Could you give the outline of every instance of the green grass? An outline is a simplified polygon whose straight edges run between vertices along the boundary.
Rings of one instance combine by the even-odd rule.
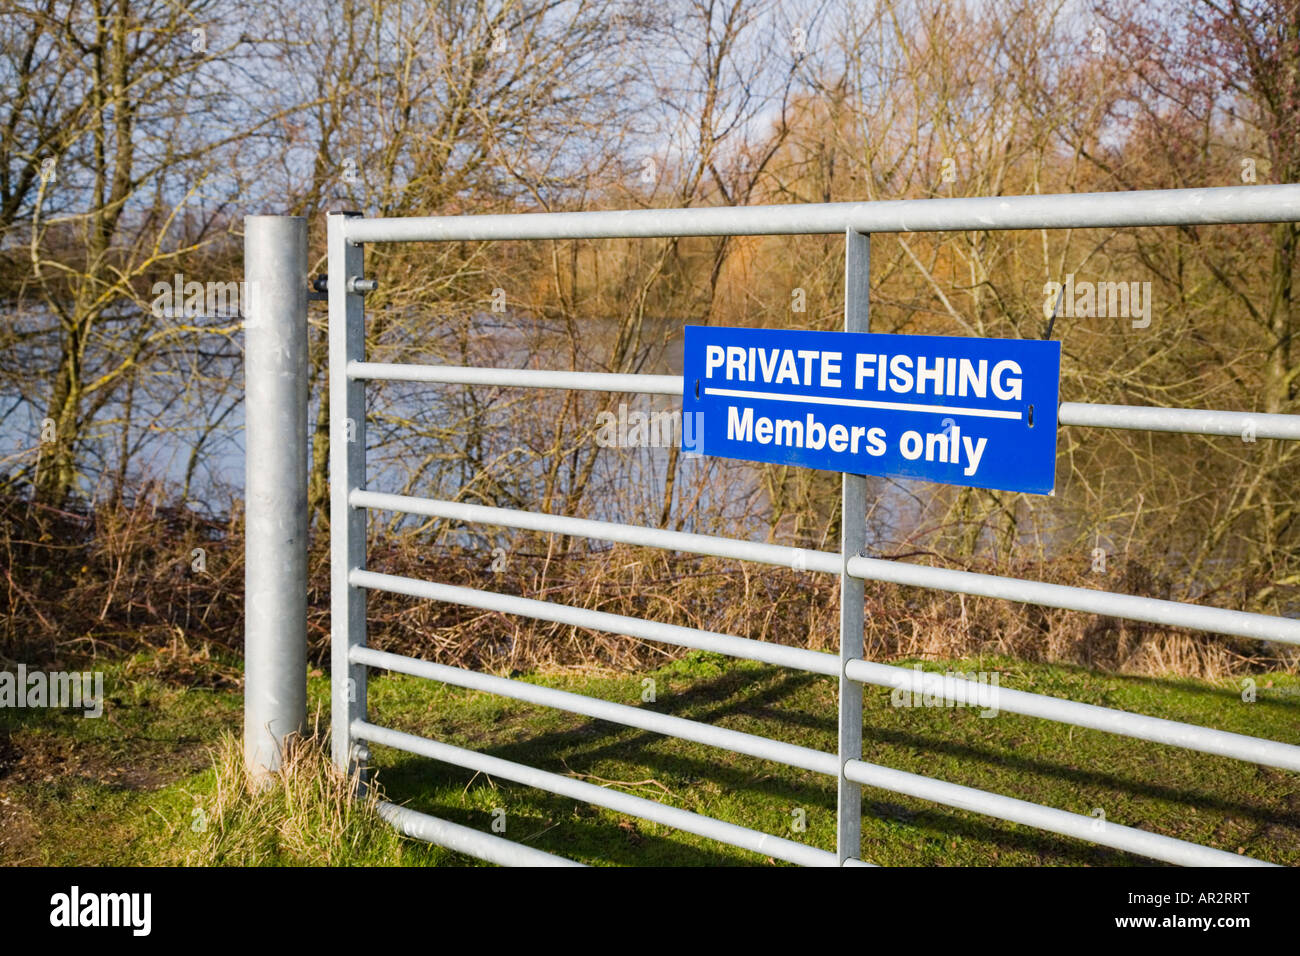
[[[108,705],[101,719],[38,711],[0,711],[0,823],[0,861],[57,864],[460,865],[476,861],[396,835],[364,805],[352,809],[325,773],[318,750],[281,786],[254,796],[236,792],[241,698],[235,689],[178,690],[122,665],[107,669]],[[973,708],[893,708],[888,688],[867,689],[863,759],[1084,814],[1104,811],[1105,819],[1286,864],[1300,864],[1300,778],[1291,773],[1004,713],[985,719]],[[527,704],[397,675],[371,681],[370,713],[377,723],[601,784],[826,849],[834,847],[834,781],[824,776]],[[498,809],[505,811],[506,837],[592,864],[665,865],[767,864],[761,856],[584,804],[377,746],[372,761],[388,799],[488,832]],[[616,676],[530,675],[532,682],[831,751],[835,750],[835,681],[697,653],[652,672]],[[1258,676],[1256,702],[1243,703],[1239,688],[1196,681],[1099,675],[1075,668],[989,658],[948,664],[957,670],[998,671],[1002,685],[1295,743],[1300,741],[1300,680],[1286,675]],[[1128,865],[1147,862],[1125,854],[870,788],[864,792],[863,856],[883,865]],[[309,683],[310,706],[323,722],[329,685],[319,676]],[[643,679],[655,679],[656,701],[642,702]]]

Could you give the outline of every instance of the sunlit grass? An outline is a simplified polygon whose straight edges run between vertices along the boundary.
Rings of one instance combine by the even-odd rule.
[[[146,677],[123,681],[107,680],[118,688],[100,721],[47,711],[0,715],[19,756],[0,784],[0,810],[13,818],[13,838],[0,846],[3,861],[60,864],[325,865],[421,865],[477,862],[398,835],[374,814],[373,801],[332,770],[318,735],[298,742],[284,771],[261,789],[246,786],[237,737],[241,702],[237,690],[182,691]],[[888,689],[866,689],[864,760],[1058,807],[1281,863],[1300,864],[1300,791],[1295,774],[1005,713],[986,718],[972,709],[891,706]],[[397,675],[377,675],[371,682],[370,720],[828,849],[834,846],[833,778],[524,703]],[[373,764],[387,799],[487,832],[503,818],[507,838],[589,863],[640,865],[767,865],[764,857],[581,803],[377,746]],[[655,670],[632,674],[552,673],[525,678],[538,683],[831,751],[835,750],[835,681],[701,653]],[[1290,742],[1300,742],[1300,680],[1286,675],[1257,676],[1255,702],[1243,701],[1240,687],[1192,680],[1102,675],[1071,667],[988,658],[924,666],[998,672],[1000,684]],[[885,792],[864,792],[863,858],[886,865],[1125,865],[1147,860]],[[323,722],[329,683],[321,676],[309,682],[313,713]],[[24,758],[47,761],[45,772],[32,772]],[[654,701],[643,700],[646,677],[654,681]]]

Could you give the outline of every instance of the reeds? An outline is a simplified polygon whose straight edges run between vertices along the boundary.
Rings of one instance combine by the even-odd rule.
[[[0,655],[27,662],[162,649],[168,675],[184,683],[212,670],[213,655],[236,662],[242,648],[243,528],[237,517],[219,522],[145,498],[81,514],[29,507],[19,500],[0,501]],[[578,542],[570,549],[552,547],[545,536],[518,537],[501,566],[489,549],[437,546],[413,534],[372,541],[367,566],[375,570],[826,651],[838,646],[838,581],[834,576],[656,550]],[[867,582],[866,649],[872,659],[923,658],[941,660],[995,653],[1028,660],[1071,663],[1105,671],[1221,678],[1267,669],[1296,669],[1295,653],[1268,654],[1261,643],[1059,610]],[[368,609],[368,642],[378,648],[493,672],[580,668],[616,671],[652,666],[685,653],[681,648],[449,604],[371,592]],[[1067,558],[1028,562],[944,562],[946,566],[1109,590],[1170,596],[1137,558],[1114,561],[1109,574],[1094,574],[1087,563]],[[323,537],[310,543],[309,653],[316,664],[327,662],[329,633],[328,542]],[[194,570],[194,552],[203,548],[205,569]]]

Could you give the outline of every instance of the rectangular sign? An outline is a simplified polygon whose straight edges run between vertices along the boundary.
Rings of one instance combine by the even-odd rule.
[[[716,456],[869,475],[921,479],[949,484],[1043,494],[1054,490],[1061,343],[1055,341],[689,326],[685,330],[683,421],[696,412],[690,451]]]

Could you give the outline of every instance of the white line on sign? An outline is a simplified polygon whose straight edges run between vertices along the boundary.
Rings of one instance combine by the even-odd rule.
[[[840,399],[824,397],[705,387],[705,394],[727,397],[761,399],[790,402],[910,411],[957,414],[978,417],[1020,420],[1023,416],[1022,412],[987,409],[979,409],[937,405],[912,404],[851,399]]]

